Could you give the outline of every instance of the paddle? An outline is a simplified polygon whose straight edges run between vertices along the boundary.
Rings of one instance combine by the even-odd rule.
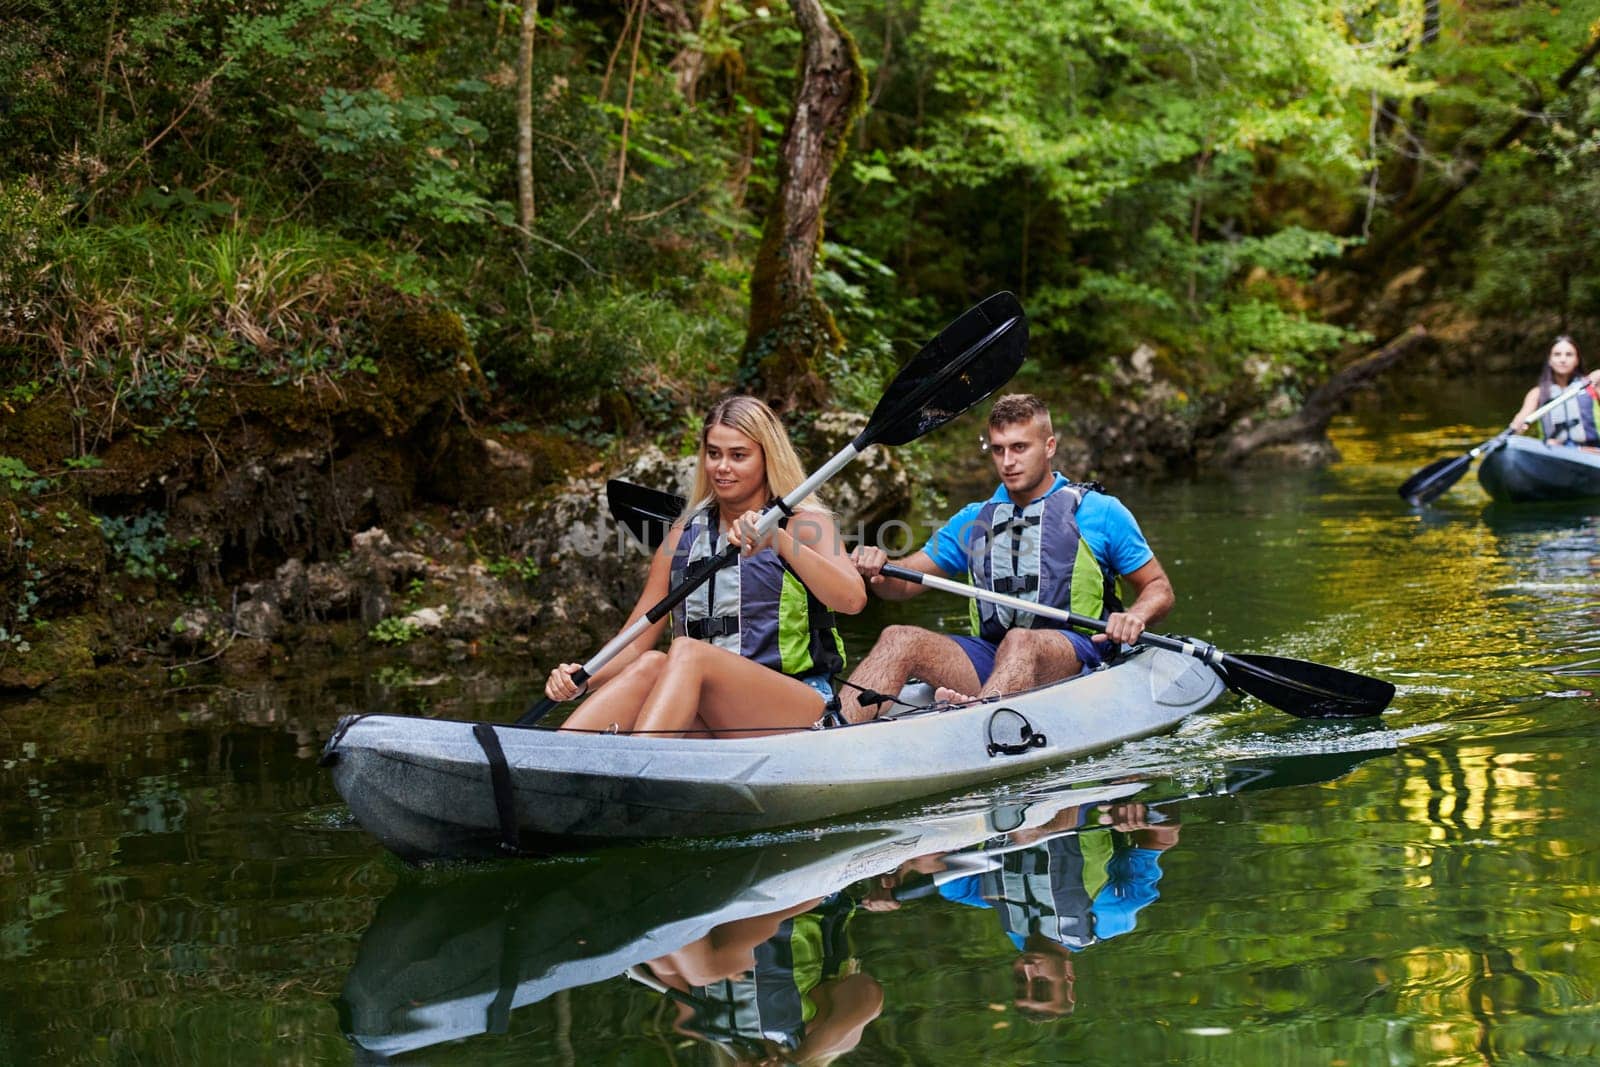
[[[1211,666],[1231,686],[1301,718],[1350,718],[1379,714],[1392,698],[1395,688],[1388,682],[1324,665],[1274,656],[1223,653],[1209,644],[1145,633],[1138,641],[1197,657]],[[613,515],[653,550],[660,542],[659,532],[681,511],[685,501],[676,495],[614,479],[606,488]],[[1105,624],[1099,620],[900,567],[887,563],[882,570],[883,575],[972,598],[986,600],[1040,616],[1066,621],[1080,627],[1104,632]]]
[[[1426,504],[1441,495],[1459,480],[1477,456],[1499,449],[1516,431],[1508,427],[1498,434],[1462,455],[1438,460],[1416,472],[1399,487],[1399,495],[1414,507]],[[1530,425],[1539,417],[1581,393],[1589,383],[1587,377],[1580,377],[1574,384],[1553,399],[1530,414],[1526,421]]]
[[[609,479],[606,485],[606,497],[610,514],[628,530],[649,552],[654,552],[664,540],[667,531],[682,511],[687,501],[681,496],[618,479]]]
[[[1023,309],[1012,294],[1004,292],[991,296],[961,315],[910,360],[890,384],[861,433],[777,504],[765,508],[754,532],[757,540],[771,533],[783,518],[837,472],[873,444],[890,446],[908,443],[961,414],[1005,383],[1019,367],[1026,352],[1027,324]],[[681,580],[665,597],[611,640],[572,676],[579,686],[720,569],[736,561],[740,550],[731,544],[724,551],[689,567]],[[543,697],[516,720],[518,725],[531,725],[559,703]]]
[[[1137,642],[1192,656],[1210,665],[1229,686],[1300,718],[1352,718],[1379,714],[1394,696],[1394,686],[1386,681],[1320,664],[1277,656],[1224,653],[1208,643],[1144,632]],[[887,563],[881,570],[885,576],[1009,607],[1041,617],[1067,622],[1079,628],[1105,632],[1105,623],[1101,620],[930,575]]]

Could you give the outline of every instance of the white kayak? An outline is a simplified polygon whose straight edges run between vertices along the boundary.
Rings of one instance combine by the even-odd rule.
[[[342,719],[322,755],[356,820],[393,852],[409,860],[476,857],[510,851],[545,851],[596,842],[748,832],[812,822],[1016,775],[1169,729],[1217,699],[1224,687],[1216,672],[1194,657],[1141,646],[1111,665],[1062,682],[988,701],[921,710],[850,726],[735,739],[675,738],[559,731],[542,728],[384,715]]]

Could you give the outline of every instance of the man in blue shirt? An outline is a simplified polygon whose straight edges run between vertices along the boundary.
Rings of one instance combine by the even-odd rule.
[[[1134,802],[1085,809],[1070,806],[1041,827],[1016,831],[963,852],[922,856],[877,879],[861,903],[867,911],[881,912],[899,909],[902,901],[935,895],[967,906],[993,909],[1006,936],[1019,953],[1012,965],[1018,1009],[1037,1017],[1069,1014],[1074,1008],[1072,953],[1135,929],[1139,911],[1159,898],[1160,855],[1179,842],[1179,824],[1153,815],[1146,804]]]
[[[1174,602],[1171,584],[1128,508],[1095,486],[1072,483],[1051,468],[1057,445],[1047,407],[1035,396],[1014,393],[996,400],[988,421],[988,449],[1001,483],[990,499],[964,506],[918,551],[897,561],[900,566],[945,578],[962,577],[977,586],[1106,620],[1106,633],[1091,638],[1051,620],[973,600],[971,635],[942,634],[906,624],[887,627],[853,675],[841,698],[843,718],[855,723],[877,715],[877,707],[862,708],[859,697],[865,690],[894,696],[912,675],[936,686],[939,699],[956,701],[1000,695],[1064,679],[1102,664],[1120,644],[1130,644],[1167,614]],[[887,556],[879,547],[861,546],[851,556],[873,593],[897,601],[920,594],[926,587],[881,575]],[[1115,590],[1118,580],[1134,599],[1122,608]]]

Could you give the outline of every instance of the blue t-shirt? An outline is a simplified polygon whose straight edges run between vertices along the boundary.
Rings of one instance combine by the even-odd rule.
[[[1082,538],[1097,562],[1115,576],[1128,575],[1151,561],[1154,555],[1133,515],[1117,498],[1101,492],[1087,492],[1075,513]],[[942,572],[953,577],[965,576],[969,571],[967,544],[979,511],[989,502],[1014,502],[1003,483],[988,500],[969,504],[958,511],[931,537],[922,550]],[[1069,480],[1056,471],[1048,496],[1070,485]]]
[[[1158,884],[1162,875],[1159,851],[1138,847],[1126,847],[1115,850],[1107,866],[1108,880],[1092,901],[1095,941],[1101,941],[1130,932],[1136,927],[1138,912],[1159,898]],[[997,903],[983,896],[981,875],[974,874],[951,880],[938,887],[939,896],[968,907],[993,908]],[[1026,940],[1025,934],[1009,931],[1008,936],[1017,949],[1022,949]]]

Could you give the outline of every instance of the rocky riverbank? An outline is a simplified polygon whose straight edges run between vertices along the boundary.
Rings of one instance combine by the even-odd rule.
[[[466,337],[447,321],[402,321],[389,357],[364,374],[216,383],[189,407],[186,419],[151,427],[135,416],[86,412],[61,388],[0,419],[0,694],[164,685],[212,672],[235,677],[286,670],[315,656],[390,645],[421,667],[501,655],[546,663],[597,647],[617,629],[636,595],[645,557],[605,515],[602,489],[607,476],[686,492],[693,462],[650,443],[611,435],[599,448],[579,435],[474,420],[474,392],[481,381]],[[1075,477],[1126,477],[1205,462],[1270,420],[1299,412],[1305,390],[1279,367],[1210,392],[1188,392],[1149,348],[1058,380],[1059,468]],[[847,531],[862,535],[886,520],[929,509],[926,491],[987,479],[986,462],[976,449],[955,449],[948,430],[908,452],[876,450],[849,467],[824,490]],[[1458,357],[1479,331],[1400,286],[1383,303],[1435,324],[1417,350],[1437,356],[1444,341]],[[821,463],[860,430],[866,415],[837,411],[793,421],[806,462]],[[1315,419],[1253,457],[1301,463],[1331,459]],[[933,469],[915,478],[905,460],[920,453]]]

